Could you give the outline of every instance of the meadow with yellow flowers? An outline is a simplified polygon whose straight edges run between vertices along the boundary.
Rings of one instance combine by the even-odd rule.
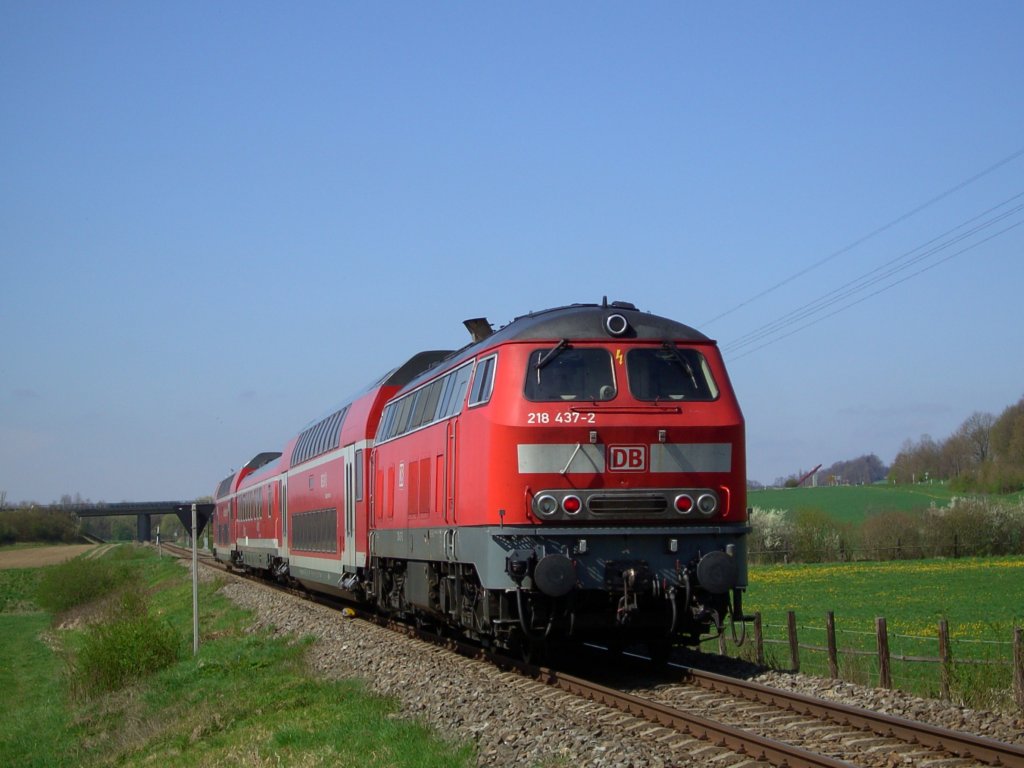
[[[825,614],[834,613],[842,677],[868,684],[877,684],[875,617],[886,617],[894,686],[926,695],[937,695],[939,688],[939,663],[920,660],[938,657],[939,620],[948,621],[950,646],[954,664],[954,698],[970,703],[992,705],[992,699],[1006,699],[1006,693],[993,693],[993,688],[1008,691],[1012,661],[1014,627],[1024,627],[1024,556],[938,559],[910,561],[790,564],[751,566],[744,612],[761,614],[768,660],[783,669],[790,665],[787,643],[787,612],[796,612],[801,653],[801,672],[828,674],[827,654],[813,649],[826,646]]]

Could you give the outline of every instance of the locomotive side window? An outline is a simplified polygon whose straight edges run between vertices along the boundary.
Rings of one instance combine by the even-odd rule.
[[[555,347],[534,350],[530,355],[524,392],[527,399],[533,401],[606,401],[617,396],[610,352],[602,348],[571,348],[566,341]]]
[[[379,425],[376,440],[380,442],[388,439],[391,435],[392,428],[396,407],[394,403],[389,403],[385,408]]]
[[[440,394],[435,413],[435,420],[441,419],[446,411],[450,400],[454,382],[454,377],[451,373],[442,378]]]
[[[704,356],[696,350],[680,348],[667,344],[659,348],[635,348],[627,352],[626,360],[630,391],[636,399],[644,401],[713,400],[718,397],[718,389]]]
[[[437,407],[444,381],[443,379],[438,379],[431,384],[426,390],[425,394],[421,399],[422,410],[417,426],[428,424],[434,421]]]
[[[418,396],[418,392],[413,395],[402,398],[399,402],[398,408],[399,408],[395,421],[396,434],[402,434],[406,432],[412,414],[415,398]]]
[[[473,368],[472,363],[468,363],[442,377],[390,403],[385,407],[378,429],[376,440],[379,443],[395,438],[422,427],[450,417],[460,412],[463,405]]]
[[[471,397],[469,403],[470,407],[488,402],[492,394],[496,360],[496,355],[492,355],[478,362],[476,370]]]
[[[453,378],[452,386],[446,406],[443,411],[439,414],[439,418],[447,418],[453,416],[461,411],[465,399],[470,377],[472,372],[472,365],[465,365],[458,369],[452,374]]]

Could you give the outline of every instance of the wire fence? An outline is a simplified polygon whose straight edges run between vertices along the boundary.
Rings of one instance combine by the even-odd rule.
[[[759,565],[773,565],[800,562],[810,563],[821,562],[848,562],[914,560],[932,558],[982,557],[997,554],[1024,554],[1024,550],[1019,547],[1008,547],[1006,552],[994,552],[992,546],[961,540],[956,536],[947,542],[926,544],[879,546],[846,546],[841,544],[834,547],[810,548],[786,548],[767,550],[751,550],[747,552],[749,563]]]
[[[784,624],[764,622],[761,613],[755,613],[744,643],[739,646],[726,631],[717,639],[719,652],[781,670],[806,673],[886,689],[898,689],[918,695],[943,699],[967,706],[1024,711],[1024,630],[1016,626],[1005,639],[981,639],[962,637],[962,628],[952,633],[945,619],[937,622],[935,635],[909,635],[889,632],[887,618],[877,617],[873,631],[837,627],[834,612],[828,611],[820,622],[799,623],[795,611],[788,611]]]

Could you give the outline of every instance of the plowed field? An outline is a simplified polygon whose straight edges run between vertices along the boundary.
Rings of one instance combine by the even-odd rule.
[[[75,557],[97,546],[93,544],[77,544],[5,549],[0,549],[0,569],[29,568],[43,567],[60,563]]]

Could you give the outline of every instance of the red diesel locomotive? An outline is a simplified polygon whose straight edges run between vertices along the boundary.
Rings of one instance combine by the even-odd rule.
[[[549,642],[646,643],[654,656],[665,656],[674,643],[690,644],[742,613],[741,597],[746,584],[746,508],[744,422],[716,343],[689,326],[637,310],[631,303],[604,301],[530,313],[493,332],[485,320],[466,321],[474,341],[462,350],[422,352],[295,436],[281,452],[262,453],[220,483],[216,493],[215,548],[217,558],[303,584],[308,589],[342,595],[509,649],[530,651]]]

